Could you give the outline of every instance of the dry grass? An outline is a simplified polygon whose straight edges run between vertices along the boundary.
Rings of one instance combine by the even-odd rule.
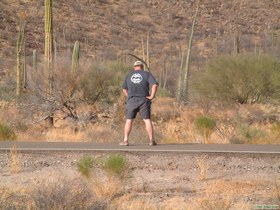
[[[91,188],[95,196],[98,200],[103,200],[109,202],[124,193],[124,184],[122,180],[116,177],[112,176],[106,176],[102,179],[96,176],[93,180]]]
[[[9,158],[9,166],[11,173],[18,173],[22,170],[21,161],[20,162],[21,158],[21,155],[16,146],[13,146],[10,151]]]
[[[59,177],[52,180],[48,179],[49,180],[42,180],[37,187],[33,190],[32,194],[32,198],[33,198],[37,209],[105,209],[100,207],[104,205],[97,199],[96,199],[91,190],[89,183],[79,178],[74,178],[70,179],[70,178]]]
[[[206,155],[205,155],[204,156],[196,158],[197,163],[199,168],[200,174],[199,173],[199,178],[202,182],[202,180],[206,180],[208,176],[207,172],[209,168],[209,165],[206,163],[205,158],[206,160],[208,156]]]
[[[199,197],[196,201],[196,205],[201,209],[251,209],[252,205],[247,204],[249,203],[236,202],[236,200],[240,200],[240,198],[249,197],[253,197],[255,201],[259,199],[263,202],[272,202],[273,197],[276,202],[277,195],[276,188],[274,187],[272,182],[268,181],[245,181],[240,180],[238,181],[234,181],[218,179],[213,181],[208,181],[204,191],[203,197]],[[264,189],[271,188],[270,192],[266,193]]]
[[[87,129],[85,132],[86,138],[85,136],[86,141],[100,143],[114,143],[122,141],[123,136],[122,138],[123,133],[122,129],[120,130],[117,128],[111,128],[113,127],[107,124],[96,123]]]
[[[26,203],[26,209],[71,209],[72,207],[78,209],[119,209],[138,210],[147,209],[151,210],[208,209],[251,209],[253,205],[243,200],[250,197],[267,203],[275,203],[279,197],[277,185],[280,180],[259,180],[251,181],[238,179],[236,180],[231,179],[227,180],[221,179],[207,179],[207,170],[209,166],[206,161],[207,157],[205,154],[196,160],[200,170],[199,180],[194,180],[194,185],[196,190],[191,191],[186,195],[183,190],[174,191],[167,196],[165,194],[160,201],[156,193],[165,193],[157,191],[147,191],[144,187],[130,190],[130,185],[134,185],[133,179],[128,178],[124,179],[106,173],[101,166],[93,171],[93,176],[89,179],[84,179],[80,177],[73,178],[69,178],[59,175],[59,178],[54,174],[49,178],[36,182],[36,186],[29,189],[23,188],[19,189],[8,189],[0,188],[0,209],[6,209],[7,205],[14,206],[14,209],[22,209]]]
[[[161,208],[155,204],[154,204],[150,201],[148,201],[144,199],[139,198],[135,198],[135,197],[131,195],[126,195],[128,196],[124,196],[115,204],[117,205],[116,209],[119,210],[127,209],[128,210],[156,210],[163,209]]]
[[[28,190],[24,188],[18,188],[8,189],[3,187],[1,188],[0,189],[0,209],[22,209],[31,210],[36,209],[35,207],[35,203],[32,198],[30,194],[30,190]]]
[[[178,197],[174,197],[169,199],[168,199],[163,202],[163,208],[161,209],[168,210],[179,210],[183,209],[186,210],[190,210],[194,209],[194,207],[192,203],[188,201],[187,202],[184,198]]]
[[[199,105],[179,106],[174,99],[161,97],[155,101],[153,110],[155,123],[163,143],[203,143],[204,139],[195,132],[194,122],[197,117],[204,115],[208,115],[217,120],[217,126],[214,132],[209,138],[209,142],[214,143],[228,144],[229,143],[241,143],[264,144],[275,144],[279,143],[279,134],[277,124],[277,119],[280,120],[280,111],[274,106],[258,104],[250,105],[230,105],[226,106],[222,105],[209,105],[207,106]],[[240,126],[249,128],[244,138],[240,132]],[[251,139],[246,139],[247,134],[253,136]]]
[[[50,142],[54,141],[71,142],[78,142],[83,141],[85,140],[85,136],[84,132],[76,131],[70,128],[59,129],[53,128],[55,129],[50,129],[47,133],[45,137],[46,141],[50,141]]]
[[[29,128],[28,130],[23,132],[24,131],[17,131],[17,137],[18,141],[46,141],[46,139],[44,135],[45,133],[45,131],[38,126],[29,126]],[[30,128],[31,127],[33,128]]]
[[[0,108],[0,121],[3,122],[9,122],[9,124],[13,122],[17,122],[20,116],[19,111],[15,104],[13,104],[7,103],[10,104],[3,108]]]
[[[204,192],[203,197],[200,197],[196,199],[196,204],[197,208],[210,210],[221,209],[225,210],[231,208],[233,204],[233,197],[237,195],[235,194],[234,194],[230,196],[229,193],[229,189],[226,182],[223,180],[216,180],[212,182],[213,183],[208,182],[204,190]]]
[[[279,130],[280,110],[273,106],[256,104],[252,105],[233,105],[229,106],[221,105],[194,105],[182,106],[177,104],[174,99],[166,97],[160,97],[153,101],[152,110],[152,118],[155,130],[156,140],[161,143],[204,143],[203,137],[196,132],[195,125],[195,120],[200,116],[207,115],[212,117],[217,120],[217,127],[209,138],[209,142],[223,144],[233,143],[260,144],[279,144]],[[61,120],[57,120],[55,124],[56,128],[47,128],[42,125],[36,124],[25,124],[29,128],[25,130],[17,130],[16,134],[20,141],[62,141],[79,142],[116,143],[121,141],[123,137],[124,115],[123,111],[124,99],[120,98],[115,106],[104,108],[101,104],[97,104],[93,107],[83,104],[78,109],[79,116],[81,120],[77,121]],[[134,123],[131,135],[131,143],[147,143],[148,139],[143,121],[137,118]],[[4,122],[11,120],[15,126],[19,120],[13,116],[21,117],[16,106],[12,106],[0,114],[0,119]],[[96,116],[92,122],[89,118],[89,116]],[[55,118],[59,119],[59,112]],[[109,113],[107,109],[110,109]]]

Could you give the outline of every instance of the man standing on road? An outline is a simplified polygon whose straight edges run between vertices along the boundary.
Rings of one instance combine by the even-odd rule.
[[[129,135],[132,129],[132,124],[138,112],[140,113],[140,117],[144,120],[145,125],[149,138],[151,147],[152,146],[156,145],[153,132],[153,126],[151,120],[151,102],[155,97],[158,87],[158,83],[155,79],[153,75],[149,72],[143,70],[143,63],[140,61],[136,61],[134,64],[134,70],[128,73],[123,84],[123,92],[127,98],[126,111],[126,121],[124,129],[124,141],[119,144],[127,147],[129,144]],[[151,94],[150,91],[150,86],[151,88]]]

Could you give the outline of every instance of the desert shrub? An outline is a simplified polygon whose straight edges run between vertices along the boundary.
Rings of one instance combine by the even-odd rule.
[[[119,98],[121,84],[124,78],[125,73],[128,71],[128,67],[120,63],[109,62],[104,64],[96,64],[90,67],[85,73],[82,77],[80,83],[80,89],[82,93],[84,101],[90,104],[94,104],[97,100],[109,103],[114,102],[118,96]]]
[[[15,129],[22,132],[26,132],[28,129],[28,125],[23,122],[17,122],[15,126]]]
[[[200,208],[198,209],[207,210],[211,210],[220,209],[227,210],[231,209],[232,205],[233,205],[231,200],[228,196],[220,199],[218,198],[215,199],[211,198],[203,198],[200,202]]]
[[[273,124],[271,131],[272,129],[272,133],[273,132],[278,136],[280,136],[280,121],[276,122]]]
[[[0,123],[0,141],[12,140],[16,140],[16,135],[12,128],[9,126],[2,123]]]
[[[193,80],[194,81],[193,86],[196,92],[197,92],[202,96],[213,99],[230,102],[237,102],[241,104],[248,103],[255,103],[264,101],[270,99],[279,99],[280,85],[280,63],[273,57],[266,55],[257,56],[257,55],[242,54],[231,56],[232,55],[221,56],[213,59],[207,64],[203,72],[198,72]]]
[[[216,127],[216,120],[206,116],[201,116],[197,118],[196,119],[194,123],[194,124],[196,128],[199,132],[204,138],[205,142],[207,143],[209,142],[209,138],[212,133]]]
[[[80,159],[77,163],[77,168],[80,173],[84,176],[88,178],[90,177],[90,172],[93,167],[93,165],[94,161],[93,161],[92,157],[88,156],[84,156],[84,157]]]
[[[35,209],[34,206],[34,204],[30,195],[26,194],[20,190],[14,189],[13,190],[1,187],[0,190],[0,209],[12,210],[13,209]]]
[[[14,99],[15,95],[15,88],[16,84],[15,80],[14,80],[11,78],[6,78],[3,80],[5,81],[0,83],[0,99],[3,100],[8,101],[12,101]],[[3,79],[2,75],[1,78]]]
[[[46,117],[46,119],[50,119],[50,126],[53,126],[53,117],[55,111],[62,110],[69,117],[75,120],[79,119],[78,118],[76,110],[79,99],[77,94],[78,88],[79,80],[81,76],[81,72],[71,72],[70,63],[67,58],[63,57],[59,57],[56,64],[56,68],[53,69],[52,74],[53,79],[52,80],[51,96],[52,96],[50,101],[48,97],[48,94],[46,94],[46,87],[44,82],[41,82],[46,80],[45,75],[38,71],[31,69],[29,73],[30,73],[30,78],[28,90],[28,94],[23,95],[21,106],[25,106],[25,113],[34,112],[40,113]],[[37,68],[44,68],[41,65]]]
[[[49,181],[45,183],[41,183],[32,193],[32,196],[36,206],[36,209],[56,209],[60,210],[65,209],[107,209],[104,203],[95,200],[91,189],[87,182],[83,182],[82,180],[78,179],[68,179],[62,178],[64,179],[59,179],[52,182]]]
[[[110,155],[105,161],[104,165],[104,169],[110,174],[116,175],[120,175],[124,174],[126,167],[126,162],[127,162],[124,156],[120,155]]]
[[[165,88],[165,89],[160,87],[157,92],[157,96],[163,97],[167,97],[171,95],[169,91]]]
[[[264,138],[266,134],[265,133],[264,131],[255,127],[251,127],[246,125],[241,125],[237,130],[237,131],[239,142],[236,143],[242,143],[247,144],[254,143],[259,140]]]

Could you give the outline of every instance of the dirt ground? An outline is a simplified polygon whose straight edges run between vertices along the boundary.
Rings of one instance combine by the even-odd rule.
[[[144,153],[142,152],[118,153],[125,156],[128,165],[127,173],[118,186],[122,188],[121,193],[113,196],[106,196],[104,192],[100,197],[104,196],[114,205],[119,209],[243,209],[262,208],[265,204],[268,207],[279,205],[280,177],[280,155],[276,154],[249,154],[217,153],[158,153],[152,152]],[[41,152],[39,153],[19,153],[11,155],[11,153],[0,153],[0,188],[13,189],[17,188],[28,189],[37,187],[44,182],[51,182],[55,180],[65,179],[72,180],[75,178],[83,178],[77,168],[77,161],[81,159],[85,154],[76,152],[66,153],[51,153]],[[86,153],[96,160],[101,160],[115,153]],[[102,164],[97,164],[93,172],[97,179],[102,179],[103,173],[98,173],[102,168]],[[107,187],[114,183],[106,183]],[[18,162],[14,163],[17,158]],[[17,166],[19,170],[15,170]]]

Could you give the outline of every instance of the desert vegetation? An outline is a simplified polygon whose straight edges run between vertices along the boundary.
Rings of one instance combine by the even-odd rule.
[[[7,174],[1,177],[0,184],[0,208],[5,209],[156,209],[229,209],[251,209],[258,205],[267,205],[277,207],[279,199],[279,180],[276,176],[279,172],[277,155],[262,155],[258,154],[252,155],[245,154],[241,155],[207,154],[148,154],[143,153],[133,154],[90,154],[68,153],[41,154],[22,154],[15,149],[5,159],[5,154],[1,154],[1,174]],[[20,166],[20,171],[11,170],[11,163]],[[258,179],[254,176],[258,172]]]
[[[177,9],[178,16],[174,17],[174,27],[181,29],[179,22],[189,24],[190,30],[178,32],[187,37],[176,40],[171,34],[169,42],[164,44],[158,40],[153,24],[159,23],[148,24],[148,13],[143,16],[143,33],[134,51],[129,48],[117,51],[115,59],[105,53],[101,56],[94,55],[93,59],[88,57],[93,53],[88,37],[82,40],[79,31],[72,31],[73,37],[68,39],[66,29],[59,30],[61,15],[57,13],[58,4],[50,0],[39,3],[28,1],[19,5],[17,16],[13,18],[14,33],[18,39],[14,40],[16,58],[11,60],[10,56],[3,56],[8,65],[2,69],[5,73],[1,83],[1,139],[12,140],[75,141],[116,142],[121,138],[125,98],[121,94],[121,85],[125,75],[131,69],[131,63],[136,59],[142,59],[147,65],[147,69],[155,74],[161,86],[155,101],[153,118],[157,132],[159,142],[240,143],[277,143],[279,118],[280,63],[277,57],[278,43],[276,26],[266,32],[272,34],[271,40],[266,39],[267,46],[239,28],[242,21],[238,19],[227,26],[216,25],[216,31],[210,39],[201,36],[201,31],[205,26],[202,22],[206,23],[205,6],[214,7],[208,2],[198,1],[191,6],[186,3],[178,3],[192,11],[186,17]],[[222,3],[217,1],[215,4],[219,9],[209,17],[215,18],[219,14],[218,24],[224,23],[225,12],[242,9],[240,2]],[[108,1],[96,2],[96,19],[104,8],[111,8],[114,4]],[[73,14],[77,15],[84,10],[87,15],[84,3],[92,6],[92,2],[88,1],[74,6],[71,1],[67,3],[74,8]],[[39,27],[42,32],[44,47],[38,48],[38,40],[30,40]],[[203,115],[215,120],[215,126],[206,129],[200,119]],[[119,23],[111,26],[114,47],[117,44]],[[140,126],[133,135],[136,142],[142,134],[143,128]],[[17,4],[16,0],[9,7],[2,2],[3,6],[9,11]],[[155,49],[160,43],[163,47],[164,56]],[[248,39],[255,40],[256,46],[244,44]],[[227,41],[232,38],[234,42],[228,42],[228,46],[221,46],[221,40]],[[28,10],[35,7],[40,8],[37,15]],[[35,24],[32,19],[34,15],[42,20]],[[249,2],[245,2],[249,10],[253,10]],[[198,52],[200,45],[204,47],[204,52]],[[105,133],[114,133],[115,139]],[[249,19],[244,10],[244,18]],[[11,43],[8,37],[5,43]],[[254,31],[248,26],[248,31]],[[32,47],[36,43],[37,48]],[[95,137],[91,138],[93,132]]]
[[[0,85],[1,108],[0,119],[0,140],[87,141],[104,143],[121,141],[125,99],[121,93],[121,85],[125,75],[131,68],[131,64],[137,58],[143,60],[159,81],[160,86],[157,98],[153,102],[153,119],[156,129],[158,141],[162,143],[246,143],[275,144],[279,142],[278,125],[280,120],[279,116],[280,68],[278,51],[277,22],[263,10],[260,15],[274,26],[269,29],[265,29],[266,37],[251,27],[252,19],[247,15],[253,11],[259,13],[261,3],[252,6],[248,0],[243,2],[247,7],[247,11],[238,0],[229,3],[196,1],[194,5],[187,2],[178,2],[179,6],[168,7],[173,14],[167,17],[163,16],[164,21],[155,19],[165,3],[153,2],[141,17],[134,17],[143,33],[139,40],[134,31],[134,24],[128,20],[126,27],[121,20],[126,17],[112,1],[99,1],[94,3],[90,1],[75,3],[70,1],[65,4],[48,0],[40,2],[28,1],[22,3],[14,1],[10,4],[0,3],[7,12],[2,14],[5,21],[1,23],[6,30],[0,43],[8,47],[1,49],[2,60],[7,63],[0,68],[3,75]],[[86,25],[94,38],[89,38],[89,32],[82,33],[88,20],[80,20],[80,13],[90,18],[88,9],[93,6],[94,10],[92,18],[97,24],[104,37],[99,36],[92,28],[92,24]],[[68,6],[73,9],[69,17],[73,24],[67,25],[60,21],[66,17],[56,9]],[[132,142],[146,142],[142,125],[137,125],[138,129],[132,135]],[[235,21],[226,20],[232,11],[243,11],[243,20],[237,12]],[[240,26],[245,19],[249,22],[243,31]],[[217,25],[211,25],[207,18],[217,20]],[[276,8],[280,5],[275,2],[266,7]],[[10,40],[8,32],[16,36],[17,40]],[[169,33],[166,29],[179,30],[176,34]],[[128,9],[136,3],[132,2],[122,8]],[[150,9],[157,5],[157,10],[150,14]],[[110,43],[104,40],[108,36],[112,37]],[[263,22],[259,20],[255,24],[261,27]],[[121,42],[125,36],[127,48]],[[15,9],[17,10],[16,16],[10,16]],[[111,23],[107,31],[107,18]],[[100,11],[110,11],[106,16]],[[208,25],[212,27],[210,31],[204,28]],[[187,30],[182,29],[183,24],[188,26]],[[38,13],[31,13],[35,7]],[[183,12],[182,8],[186,9],[190,12]],[[118,14],[112,19],[112,14]],[[80,30],[73,29],[78,26]],[[162,50],[158,51],[159,45]]]
[[[280,144],[280,94],[279,1],[216,0],[176,1],[125,1],[98,0],[62,1],[43,0],[39,1],[0,0],[0,141],[47,141],[117,143],[122,140],[125,99],[121,90],[123,80],[135,60],[142,60],[146,65],[145,69],[152,72],[160,83],[156,99],[152,101],[152,118],[158,144],[182,143],[227,144]],[[88,155],[81,154],[61,155],[55,154],[51,155],[21,154],[15,146],[8,154],[0,154],[0,209],[249,209],[258,204],[279,204],[279,163],[277,155],[259,156],[234,156],[203,154],[191,155],[110,154]],[[144,126],[138,117],[131,135],[131,143],[148,143]]]

